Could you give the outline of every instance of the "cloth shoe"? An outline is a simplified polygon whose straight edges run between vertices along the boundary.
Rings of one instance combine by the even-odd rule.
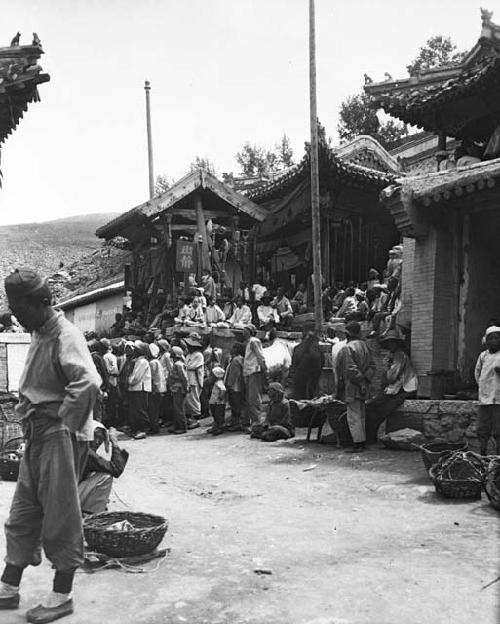
[[[74,610],[73,601],[70,594],[60,594],[53,592],[44,600],[44,604],[40,604],[26,612],[27,621],[33,624],[43,624],[57,620],[68,615],[72,614]]]
[[[146,438],[146,433],[144,432],[137,432],[133,437],[134,440],[141,440]]]
[[[197,421],[190,421],[192,422],[188,422],[187,429],[190,430],[201,427],[200,426],[200,423]]]
[[[13,586],[3,582],[0,582],[0,610],[15,609],[19,608],[20,596],[19,591],[19,587]]]

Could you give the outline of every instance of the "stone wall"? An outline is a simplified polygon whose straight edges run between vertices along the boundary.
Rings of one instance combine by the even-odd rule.
[[[393,431],[407,427],[423,432],[429,442],[440,441],[458,442],[467,441],[470,447],[474,450],[478,448],[476,429],[478,402],[474,401],[419,400],[406,400],[404,405],[388,419],[386,427],[387,432]]]

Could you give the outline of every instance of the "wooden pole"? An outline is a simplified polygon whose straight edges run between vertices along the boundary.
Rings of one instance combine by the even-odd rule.
[[[150,199],[154,199],[154,177],[153,156],[152,139],[151,122],[150,99],[150,85],[149,81],[145,81],[145,87],[144,85],[146,100],[146,114],[147,132],[148,154],[149,185],[149,193]]]
[[[319,185],[318,140],[316,85],[315,32],[315,7],[314,0],[309,0],[309,28],[310,84],[310,125],[311,137],[310,154],[311,188],[312,231],[313,265],[314,305],[315,319],[315,326],[317,331],[321,331],[323,322],[322,295],[321,249],[320,226]]]

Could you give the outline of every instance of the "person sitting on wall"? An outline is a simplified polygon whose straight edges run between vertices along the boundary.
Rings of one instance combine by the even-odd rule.
[[[376,269],[372,268],[368,270],[367,291],[371,289],[380,284],[380,277],[379,273]]]
[[[217,291],[215,277],[217,276],[216,272],[211,274],[209,270],[205,270],[202,276],[201,281],[202,286],[204,290],[204,295],[207,297],[207,303],[210,297],[215,299],[217,295]]]
[[[339,318],[349,319],[353,314],[357,312],[357,300],[355,294],[355,287],[348,287],[345,291],[345,296],[343,300],[342,304],[336,313],[336,317]]]
[[[334,289],[332,289],[332,292],[335,291],[331,299],[331,310],[335,317],[337,312],[340,308],[344,300],[345,296],[345,287],[343,282],[337,282]]]
[[[394,295],[399,283],[397,279],[390,277],[388,280],[386,289],[382,290],[379,298],[375,300],[372,310],[374,312],[372,318],[372,331],[369,335],[369,337],[377,336],[380,332],[382,322],[390,315],[393,308],[392,303],[394,300],[395,295]]]
[[[234,303],[231,291],[228,291],[225,296],[222,300],[224,303],[222,307],[223,312],[226,320],[229,324],[228,318],[229,320],[232,316],[236,307]]]
[[[279,315],[275,307],[271,306],[271,298],[269,293],[265,293],[261,299],[261,304],[257,308],[257,313],[259,328],[268,331],[272,327],[279,323]]]
[[[279,316],[279,325],[286,328],[289,328],[293,320],[294,316],[293,310],[291,304],[289,300],[285,294],[285,289],[282,287],[278,287],[277,295],[272,302],[272,306],[276,309]]]
[[[228,319],[229,326],[238,329],[242,329],[251,325],[252,321],[252,314],[250,309],[248,305],[246,305],[242,296],[239,296],[236,300],[236,308],[234,311],[232,316]]]
[[[23,331],[16,318],[11,313],[7,311],[8,312],[0,313],[0,323],[3,327],[2,332],[11,333],[22,333]]]
[[[389,356],[387,360],[387,368],[382,379],[382,391],[373,400],[366,402],[366,436],[368,442],[376,442],[378,430],[381,424],[403,404],[405,400],[416,396],[417,386],[417,377],[409,357],[404,350],[404,339],[394,330],[388,332],[380,341],[381,347],[389,352]]]
[[[78,486],[80,505],[83,514],[101,513],[107,510],[114,477],[119,479],[125,468],[129,456],[128,451],[119,447],[115,429],[110,428],[109,432],[103,424],[93,420],[93,439],[89,444],[89,448],[87,460],[83,473],[83,477]]]
[[[205,318],[205,322],[208,327],[228,327],[228,325],[225,321],[226,318],[224,313],[220,307],[216,304],[216,300],[213,296],[209,296],[207,300],[207,305],[206,309],[204,313]]]

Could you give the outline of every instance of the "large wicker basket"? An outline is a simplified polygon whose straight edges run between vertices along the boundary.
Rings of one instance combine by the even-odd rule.
[[[16,437],[5,444],[0,454],[0,476],[3,481],[17,481],[18,477],[21,460],[21,455],[16,452],[20,445],[24,439],[23,437]]]
[[[485,468],[485,464],[481,457],[471,452],[456,451],[450,455],[443,456],[430,470],[429,473],[434,483],[435,487],[437,493],[446,498],[461,499],[480,499]]]
[[[425,444],[420,447],[421,448],[422,460],[427,471],[441,459],[455,451],[467,451],[468,447],[467,443],[437,442]]]
[[[486,494],[490,503],[496,510],[500,511],[500,458],[494,457],[496,458],[491,459],[485,474],[483,484]]]
[[[168,521],[160,516],[137,512],[104,512],[92,515],[84,520],[84,534],[88,547],[94,551],[118,558],[142,555],[152,552],[161,542],[168,528]],[[108,526],[126,520],[135,528],[128,531],[121,531],[109,530]]]

